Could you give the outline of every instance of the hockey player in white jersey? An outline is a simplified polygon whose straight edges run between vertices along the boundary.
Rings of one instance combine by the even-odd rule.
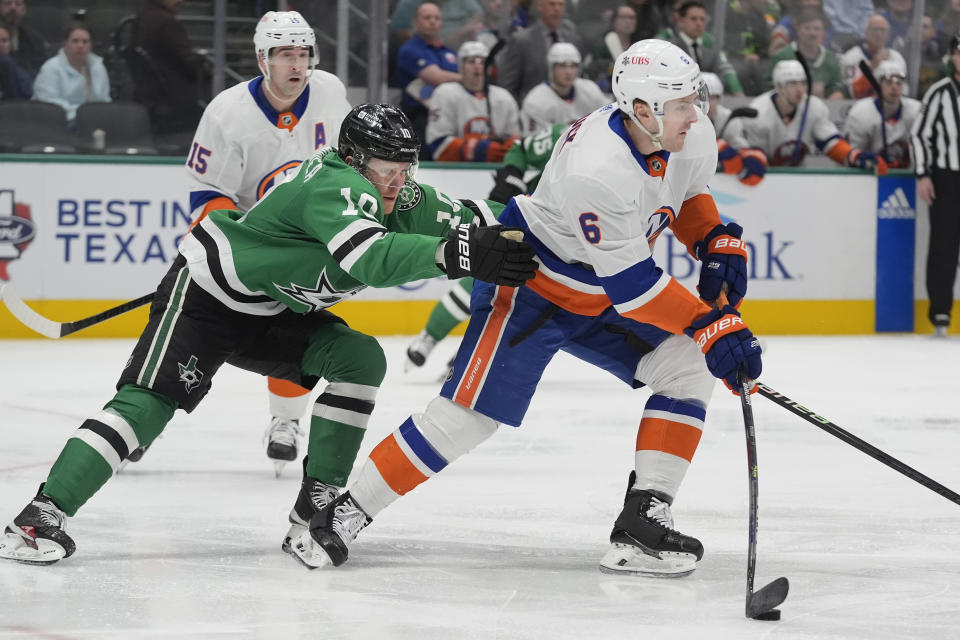
[[[921,103],[915,99],[902,95],[906,81],[906,68],[903,63],[892,59],[881,62],[873,73],[880,85],[882,96],[859,99],[851,108],[844,123],[844,133],[852,146],[873,151],[883,156],[890,168],[907,168],[911,166],[911,129],[921,110]]]
[[[334,75],[314,68],[318,60],[314,31],[298,12],[269,11],[262,17],[255,30],[254,45],[261,76],[223,91],[212,100],[205,110],[195,135],[186,167],[190,184],[190,201],[194,225],[212,209],[248,210],[274,187],[297,174],[301,163],[320,147],[335,144],[338,138],[341,122],[350,109],[342,82]],[[308,390],[285,380],[268,378],[268,388],[271,417],[266,436],[267,456],[274,461],[278,477],[284,464],[298,457],[298,440],[302,434],[297,420],[306,412]]]
[[[594,81],[579,77],[581,60],[580,52],[571,42],[559,42],[552,45],[548,51],[547,57],[549,80],[532,88],[523,99],[521,107],[521,120],[525,136],[539,130],[551,128],[555,124],[571,122],[608,103],[608,99]]]
[[[524,229],[524,237],[536,250],[539,268],[535,278],[519,289],[475,284],[471,302],[472,316],[451,374],[437,397],[374,448],[347,491],[312,517],[308,530],[296,537],[291,551],[307,566],[340,565],[348,559],[349,545],[380,511],[492,435],[501,423],[519,426],[545,367],[560,348],[607,371],[634,387],[647,386],[651,393],[641,417],[625,500],[599,568],[610,573],[678,577],[693,572],[704,550],[697,538],[675,531],[670,509],[698,444],[716,377],[738,389],[738,375],[750,381],[761,373],[761,348],[735,308],[746,294],[746,252],[739,225],[722,223],[707,185],[716,171],[717,149],[698,66],[680,48],[663,40],[643,40],[631,46],[615,63],[611,84],[617,101],[576,121],[557,142],[534,194],[510,200],[499,221]],[[701,264],[698,298],[661,269],[652,258],[652,246],[668,226]],[[557,483],[584,482],[573,470],[564,470]],[[589,407],[589,396],[578,399]]]
[[[708,115],[717,133],[718,159],[718,170],[728,174],[736,175],[741,182],[749,186],[754,186],[762,180],[767,170],[765,154],[749,148],[743,132],[743,124],[741,118],[735,117],[731,118],[732,110],[721,103],[724,90],[722,82],[716,74],[702,71],[702,77],[710,99]]]
[[[749,104],[758,111],[758,116],[744,123],[745,135],[750,146],[763,152],[770,166],[801,166],[806,156],[816,150],[842,165],[873,171],[883,176],[887,171],[887,164],[873,151],[852,147],[841,135],[835,124],[831,121],[826,104],[818,96],[807,95],[806,86],[807,79],[802,64],[796,60],[782,60],[775,65],[772,73],[775,88],[762,94]]]
[[[486,74],[486,62],[490,52],[485,45],[477,41],[467,41],[457,50],[461,81],[441,84],[434,91],[429,102],[430,111],[426,131],[426,140],[434,160],[445,161],[501,162],[512,144],[520,138],[519,108],[511,93],[501,87],[489,84]]]

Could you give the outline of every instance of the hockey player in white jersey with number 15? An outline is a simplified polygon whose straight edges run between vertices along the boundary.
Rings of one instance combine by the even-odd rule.
[[[314,30],[297,11],[268,11],[256,26],[253,41],[261,76],[223,91],[206,108],[196,132],[187,163],[192,215],[195,224],[214,209],[237,209],[248,211],[272,189],[295,176],[301,164],[321,147],[336,144],[342,120],[350,110],[343,83],[334,75],[314,68],[318,60]],[[278,476],[284,464],[298,457],[298,439],[302,432],[297,420],[306,412],[308,390],[286,380],[268,378],[269,404],[272,417],[266,435],[267,456],[274,461]]]
[[[618,103],[601,108],[573,123],[559,139],[532,196],[512,198],[498,220],[522,229],[540,264],[536,276],[523,287],[513,289],[477,282],[471,295],[472,316],[449,378],[422,414],[414,414],[374,448],[347,491],[314,515],[307,529],[293,540],[292,550],[306,566],[341,565],[348,557],[349,545],[380,511],[492,435],[501,423],[519,427],[545,367],[560,348],[606,370],[633,387],[647,386],[651,393],[639,422],[634,461],[622,510],[614,524],[609,548],[599,563],[604,572],[680,577],[693,572],[704,551],[699,540],[674,530],[671,507],[700,439],[716,376],[737,389],[739,374],[751,381],[761,374],[761,347],[735,308],[746,293],[746,252],[739,225],[722,223],[707,184],[715,173],[717,158],[715,131],[705,114],[707,99],[698,67],[680,48],[663,40],[643,40],[631,46],[615,63],[611,84]],[[698,298],[655,264],[651,247],[667,226],[701,263]],[[584,481],[559,475],[558,482]]]

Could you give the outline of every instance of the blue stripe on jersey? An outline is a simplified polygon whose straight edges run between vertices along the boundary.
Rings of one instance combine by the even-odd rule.
[[[630,151],[641,168],[648,174],[650,173],[645,156],[637,150],[632,140],[626,130],[625,121],[625,115],[618,109],[612,112],[608,119],[608,125],[612,131],[622,139]],[[665,151],[659,151],[652,154],[661,157],[666,163],[669,159],[670,152]]]
[[[688,416],[703,421],[705,420],[706,412],[705,408],[699,406],[686,401],[679,400],[660,395],[652,395],[648,400],[644,409],[668,412]]]
[[[276,111],[266,98],[262,86],[264,79],[262,75],[248,83],[248,89],[255,102],[270,122],[271,126],[276,126],[279,118],[280,112]],[[296,116],[299,121],[306,109],[309,99],[309,94],[310,90],[309,81],[305,78],[305,88],[290,111]]]
[[[411,417],[408,418],[399,429],[400,434],[420,460],[435,473],[440,471],[448,465],[447,461],[442,458],[424,437],[416,426]]]
[[[612,276],[600,277],[599,279],[604,290],[614,305],[625,303],[638,297],[655,285],[662,275],[662,270],[656,266],[651,256],[637,263]]]
[[[512,198],[498,219],[499,223],[505,226],[511,226],[519,228],[524,231],[524,240],[533,246],[538,257],[547,268],[554,272],[571,278],[583,283],[594,286],[601,286],[600,280],[593,271],[581,263],[570,264],[563,261],[540,241],[530,230],[519,208]]]
[[[227,197],[225,194],[211,190],[204,190],[200,191],[190,191],[190,210],[192,211],[204,205],[215,198],[223,197]]]
[[[427,145],[432,155],[434,155],[437,150],[450,136],[444,136],[436,139],[432,142]]]
[[[841,138],[840,134],[834,134],[827,139],[822,141],[814,140],[816,145],[820,151],[823,151],[828,144],[832,141]]]

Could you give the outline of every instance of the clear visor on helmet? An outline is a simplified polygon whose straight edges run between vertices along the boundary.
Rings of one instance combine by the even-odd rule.
[[[408,178],[412,178],[416,168],[416,164],[408,162],[399,162],[376,158],[372,158],[367,162],[365,173],[367,179],[375,185],[386,187],[401,184]]]
[[[702,80],[699,80],[697,89],[691,94],[687,96],[670,100],[664,104],[664,115],[671,115],[684,116],[692,110],[696,110],[699,115],[705,114],[709,111],[710,101],[710,97],[705,84]]]

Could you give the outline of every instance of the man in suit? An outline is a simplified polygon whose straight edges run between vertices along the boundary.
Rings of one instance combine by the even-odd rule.
[[[706,6],[698,0],[690,0],[681,4],[677,9],[676,33],[671,41],[692,57],[702,71],[714,73],[720,77],[728,93],[735,96],[743,96],[744,92],[734,68],[723,51],[715,48],[712,38],[705,38],[707,18]]]
[[[511,92],[519,103],[529,90],[538,84],[548,80],[547,53],[549,47],[558,42],[571,42],[582,52],[582,39],[571,22],[564,20],[565,10],[565,0],[537,0],[536,4],[539,15],[539,19],[529,27],[512,35],[509,39],[498,61],[499,70],[497,78],[497,83]]]

